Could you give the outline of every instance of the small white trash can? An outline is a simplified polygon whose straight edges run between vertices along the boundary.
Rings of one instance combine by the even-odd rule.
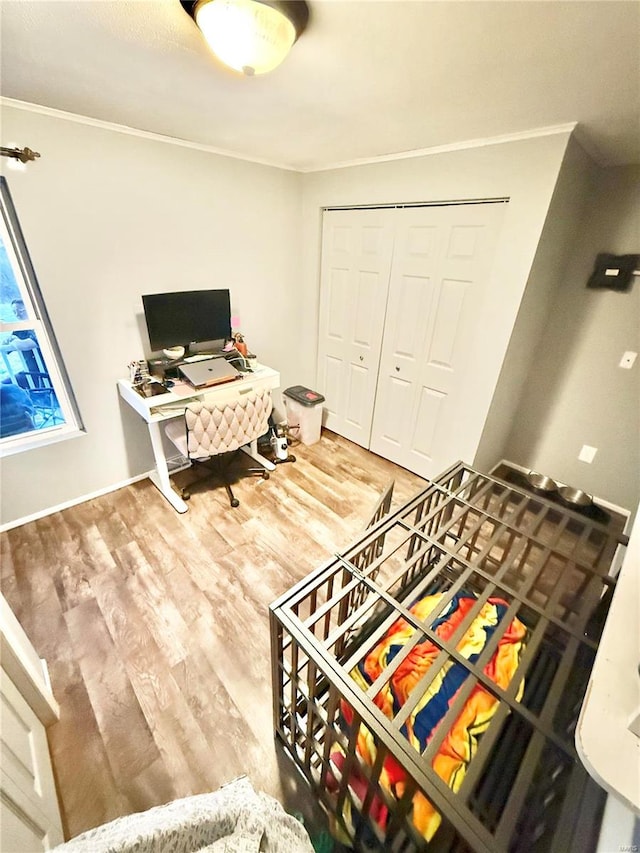
[[[288,427],[294,437],[298,438],[304,445],[310,445],[319,441],[321,433],[322,415],[322,402],[326,399],[322,395],[302,386],[293,386],[283,391],[283,397]]]

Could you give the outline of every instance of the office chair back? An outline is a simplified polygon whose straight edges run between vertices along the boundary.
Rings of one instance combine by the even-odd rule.
[[[271,394],[269,390],[250,393],[231,402],[221,402],[211,398],[186,405],[183,421],[172,420],[165,427],[165,433],[184,457],[188,457],[196,465],[205,465],[212,469],[211,473],[221,479],[227,492],[232,507],[237,507],[239,503],[231,488],[231,463],[238,451],[268,431],[268,420],[272,410]],[[260,476],[265,480],[269,478],[269,473],[262,464],[243,470],[242,476]],[[189,487],[179,490],[184,500],[189,500],[191,493]],[[198,484],[205,483],[206,479],[198,480]]]
[[[210,402],[206,399],[188,404],[185,411],[185,421],[187,433],[187,454],[190,459],[203,459],[236,450],[263,435],[268,429],[268,420],[273,407],[270,390],[253,392],[230,403]]]

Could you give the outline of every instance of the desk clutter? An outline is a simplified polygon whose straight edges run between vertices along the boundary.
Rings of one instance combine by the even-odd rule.
[[[241,369],[248,369],[249,365],[245,363],[244,357],[236,348],[232,347],[221,351],[196,353],[176,359],[169,358],[164,355],[151,358],[147,361],[148,370],[151,375],[162,380],[166,378],[178,378],[180,368],[186,365],[198,364],[207,361],[217,360],[226,361]]]
[[[145,382],[149,381],[150,377],[148,366],[146,360],[134,360],[128,363],[129,379],[134,386],[142,384]]]
[[[150,376],[146,360],[134,360],[129,363],[128,367],[130,380],[133,388],[140,396],[145,397],[155,396],[159,394],[166,393],[166,389],[163,384],[155,380]]]
[[[248,373],[252,373],[257,366],[255,354],[242,354],[232,341],[222,351],[214,353],[208,352],[184,356],[184,348],[180,357],[173,358],[166,354],[146,360],[135,360],[130,362],[128,366],[130,380],[137,393],[144,397],[150,397],[170,391],[174,393],[179,392],[179,386],[186,386],[186,391],[198,390],[234,380]],[[239,345],[245,348],[244,342]]]

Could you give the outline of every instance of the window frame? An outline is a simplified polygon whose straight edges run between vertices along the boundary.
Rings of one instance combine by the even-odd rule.
[[[15,280],[29,319],[9,322],[0,322],[0,338],[20,330],[33,330],[48,374],[64,420],[63,424],[55,424],[0,438],[0,458],[50,444],[86,433],[70,380],[46,307],[13,202],[6,178],[0,175],[0,233]]]

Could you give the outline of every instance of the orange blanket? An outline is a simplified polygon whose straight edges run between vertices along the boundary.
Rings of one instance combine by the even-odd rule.
[[[475,685],[460,713],[443,740],[432,762],[433,769],[453,791],[459,790],[467,768],[477,748],[478,736],[487,728],[499,702],[483,687]],[[417,751],[423,752],[466,678],[468,673],[463,665],[449,659],[435,677],[410,714],[401,730]],[[440,650],[431,641],[425,640],[414,647],[375,698],[375,704],[391,719],[403,706],[420,680],[431,666]],[[351,674],[364,691],[369,687],[416,632],[402,617],[392,625],[385,636]],[[409,608],[413,614],[444,640],[448,640],[476,602],[474,595],[462,591],[454,597],[442,614],[430,622],[429,615],[441,600],[442,594],[426,596]],[[500,639],[496,650],[482,671],[503,690],[509,685],[524,647],[526,628],[518,619],[513,619]],[[504,600],[488,598],[455,648],[470,662],[476,662],[508,607]],[[429,841],[441,822],[440,816],[423,793],[417,792],[413,799],[413,822],[420,833]],[[401,763],[389,756],[384,763],[379,783],[393,796],[399,798],[403,793],[407,775]],[[357,735],[357,751],[363,761],[372,767],[376,756],[376,743],[370,731],[362,724]],[[384,828],[388,811],[376,802],[375,820]],[[354,717],[351,708],[343,701],[342,713],[350,725]],[[354,775],[348,782],[356,794],[364,781]],[[343,757],[334,751],[331,758],[337,768],[342,767]],[[525,685],[519,684],[518,698]]]

